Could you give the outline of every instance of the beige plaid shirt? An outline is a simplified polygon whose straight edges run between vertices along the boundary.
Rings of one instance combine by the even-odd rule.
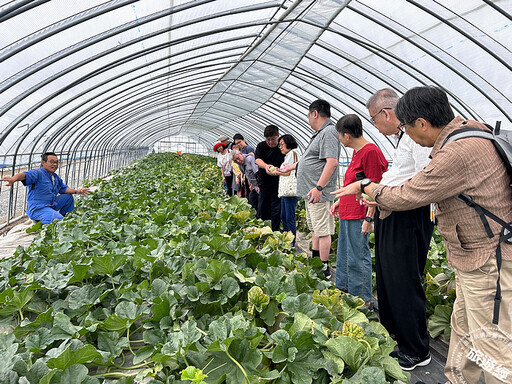
[[[371,188],[376,200],[383,209],[397,211],[410,210],[432,202],[436,202],[436,214],[438,221],[438,228],[445,241],[449,265],[463,271],[470,271],[481,267],[496,250],[501,226],[490,219],[488,220],[495,237],[489,238],[475,209],[454,198],[458,193],[464,193],[472,197],[475,202],[507,222],[512,222],[512,191],[510,185],[511,181],[501,160],[491,141],[480,138],[469,138],[449,143],[441,149],[441,145],[449,133],[459,128],[463,121],[462,117],[456,117],[442,130],[435,143],[431,153],[432,160],[426,168],[401,186],[391,187],[379,185]],[[503,260],[512,260],[512,245],[502,244]]]

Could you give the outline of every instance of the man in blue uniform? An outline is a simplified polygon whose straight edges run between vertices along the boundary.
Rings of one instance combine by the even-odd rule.
[[[89,189],[85,188],[77,189],[70,188],[64,184],[62,180],[55,172],[58,167],[58,159],[55,153],[51,152],[45,152],[42,157],[42,167],[38,169],[34,169],[19,173],[11,177],[7,176],[2,179],[7,182],[7,186],[12,186],[15,182],[20,181],[29,188],[28,192],[27,201],[28,208],[26,212],[29,218],[33,220],[40,221],[45,224],[50,223],[55,219],[62,219],[65,214],[74,210],[74,200],[72,194],[88,195]]]

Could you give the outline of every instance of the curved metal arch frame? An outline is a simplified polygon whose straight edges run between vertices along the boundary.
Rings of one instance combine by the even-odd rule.
[[[512,119],[508,113],[489,95],[485,92],[469,78],[444,60],[441,57],[433,55],[428,49],[401,33],[387,25],[357,10],[352,7],[348,6],[349,9],[367,19],[368,19],[398,36],[409,43],[422,51],[433,59],[437,61],[457,75],[477,90],[491,103],[510,120]],[[443,87],[445,91],[449,92],[451,97],[461,103],[471,116],[476,119],[480,118],[470,107],[466,105],[453,93]],[[438,49],[443,51],[446,55],[458,61],[458,60],[438,46],[420,36],[425,41],[434,46]],[[419,72],[438,86],[442,86],[425,74],[423,72]],[[489,84],[494,90],[508,99],[505,95],[502,94],[500,90]],[[398,57],[393,55],[395,59],[399,60],[403,64],[407,64],[405,61]],[[475,43],[474,39],[468,39],[474,43]],[[417,3],[410,0],[406,0],[412,3]],[[464,37],[466,33],[461,33]],[[417,34],[415,32],[411,31],[412,33]],[[497,60],[501,63],[503,61]],[[463,62],[462,64],[467,67]],[[424,9],[421,6],[420,9]],[[457,32],[461,32],[458,29]],[[378,48],[382,49],[384,48],[380,47]],[[477,73],[476,75],[480,77]]]
[[[308,75],[312,72],[306,72],[309,74],[304,78],[300,78],[298,71],[294,76],[299,80],[304,82],[310,85],[313,85],[313,81],[317,89],[321,89],[325,94],[329,95],[332,99],[339,100],[339,96],[333,93],[332,84],[325,80],[322,76],[318,74],[316,76]],[[345,105],[353,110],[358,112],[358,114],[362,116],[366,116],[366,112],[362,111],[354,105],[343,100],[342,104]],[[378,141],[373,134],[366,129],[364,129],[365,132],[377,146],[382,147]],[[301,88],[299,84],[295,84],[289,78],[288,82],[296,88],[302,89],[304,92],[307,91]],[[338,91],[341,93],[347,93],[341,88],[335,87],[334,91]],[[338,110],[336,105],[330,105],[334,110]],[[392,146],[395,147],[391,141],[388,137],[384,138],[389,141]],[[314,94],[310,93],[314,98],[319,98]],[[343,111],[339,110],[340,115],[344,115]],[[333,115],[332,110],[330,115]]]
[[[73,140],[79,142],[76,146],[73,142],[68,150],[75,153],[80,150],[88,150],[91,146],[93,147],[98,143],[104,143],[117,137],[122,137],[121,134],[123,130],[125,124],[124,123],[120,124],[116,124],[119,128],[112,129],[107,132],[103,130],[99,132],[103,135],[92,136],[89,132],[83,132],[82,137],[78,136]],[[137,115],[138,111],[135,111],[126,118],[130,118],[134,115]],[[166,118],[165,114],[154,117],[157,118]],[[162,91],[164,100],[166,97],[165,90]],[[134,121],[140,120],[146,116],[139,116],[139,118]],[[108,119],[110,116],[106,115],[103,119],[104,120]],[[99,125],[103,123],[99,121],[94,125]],[[127,144],[119,148],[127,147],[131,147]],[[165,100],[161,105],[166,105]],[[136,129],[140,126],[134,126],[134,129]],[[116,111],[112,111],[111,114],[118,112]],[[94,130],[94,127],[89,128]],[[106,133],[109,136],[105,136]]]
[[[142,97],[135,100],[128,99],[129,103],[123,105],[115,110],[111,111],[99,121],[95,122],[95,126],[98,126],[110,120],[113,114],[118,114],[122,113],[124,109],[132,107],[135,103],[139,103],[141,100],[146,102],[141,105],[139,109],[132,111],[134,114],[139,113],[142,108],[143,111],[148,99]],[[105,130],[102,129],[96,130],[94,126],[91,126],[88,131],[81,129],[82,140],[87,140],[88,137],[94,137],[94,141],[103,140]],[[154,93],[150,99],[153,104],[158,99],[155,97],[161,95],[162,103],[168,106],[167,99],[169,95],[166,88]],[[176,100],[183,98],[189,99],[193,97],[198,97],[201,93],[195,95],[187,93],[187,94],[178,97]],[[182,87],[184,89],[194,87],[198,88],[193,83]],[[117,132],[106,131],[107,135],[117,136]],[[131,115],[125,114],[123,118],[129,119]],[[202,88],[207,88],[211,84],[205,84]],[[141,90],[138,94],[143,94],[147,90]],[[97,114],[98,115],[107,111],[98,111]],[[60,137],[59,140],[63,141],[64,137]],[[161,79],[165,81],[166,77]],[[166,84],[162,84],[164,87]],[[80,145],[80,141],[79,143],[76,145]],[[73,144],[70,146],[74,146],[74,142]]]
[[[114,80],[116,80],[128,74],[132,74],[138,70],[146,67],[146,63],[131,70],[122,73],[98,84],[94,87],[81,92],[74,97],[79,98],[91,91],[109,83]],[[41,122],[45,120],[49,116],[57,111],[61,106],[67,103],[62,103],[61,105],[57,106],[36,121],[33,125],[32,130]],[[114,89],[118,89],[118,88],[135,80],[133,78],[125,81],[110,88],[102,93],[106,93]],[[133,87],[145,84],[148,82],[141,82],[116,93],[118,94],[123,92],[132,90]],[[172,56],[169,55],[158,59],[150,63],[152,65],[168,59]],[[90,101],[97,99],[97,96],[93,96],[75,108],[80,108]],[[41,136],[49,130],[57,121],[49,125],[46,130],[42,131],[40,135]],[[149,74],[156,72],[168,66],[166,65],[150,71]],[[220,52],[220,50],[209,52],[208,55],[203,55],[201,56],[206,57],[210,54],[215,54]],[[184,53],[188,53],[192,51],[192,49],[181,52],[181,54],[173,56],[175,57]],[[237,49],[242,49],[245,47],[239,45]],[[184,60],[197,58],[197,56]],[[201,44],[201,48],[205,46]],[[30,132],[26,132],[27,135]]]
[[[0,111],[0,116],[6,113],[14,105],[18,103],[40,88],[56,79],[100,58],[118,50],[143,41],[171,31],[189,26],[199,22],[206,21],[220,17],[245,12],[247,8],[239,8],[235,11],[226,11],[195,19],[177,25],[164,28],[140,37],[131,40],[123,44],[119,47],[117,46],[103,51],[69,67],[50,77],[29,89],[6,104]],[[266,26],[276,23],[274,22],[261,21],[256,22],[236,24],[231,26],[214,29],[206,32],[201,32],[194,35],[161,44],[154,47],[155,51],[161,49],[160,45],[174,45],[189,41],[198,38],[228,31],[246,28],[252,28],[258,26]],[[141,50],[136,52],[126,57],[131,57],[140,54]],[[256,10],[254,5],[247,10],[248,12]],[[82,78],[78,78],[74,83]],[[148,49],[144,52],[148,53]],[[2,142],[0,137],[0,143]]]
[[[59,121],[58,118],[55,122],[49,125],[46,130],[41,131],[41,132],[36,141],[33,143],[32,148],[34,148],[41,137]],[[38,124],[46,119],[47,116],[52,114],[59,109],[61,108],[59,107],[54,108],[54,109],[37,121],[37,125]],[[119,93],[125,92],[129,92],[133,87],[146,84],[148,82],[141,82],[129,88],[128,88],[121,91]],[[79,107],[84,105],[88,102],[97,98],[93,97],[82,103]],[[165,82],[167,74],[163,74],[161,76]],[[131,79],[124,82],[127,83],[133,81],[133,79]],[[156,71],[166,67],[161,67],[161,68],[154,70]],[[29,131],[28,129],[25,135],[28,135]],[[49,139],[53,140],[53,136]],[[35,129],[35,126],[33,126],[32,129]],[[153,84],[149,84],[148,87],[152,85]],[[114,87],[110,89],[113,89],[117,87],[115,87]],[[86,109],[86,111],[84,113],[88,111]],[[116,86],[118,87],[119,85]],[[54,135],[56,134],[55,132]]]
[[[502,8],[497,6],[493,1],[489,0],[483,0],[485,3],[493,8],[504,16],[510,20],[512,20],[512,15],[508,13]]]
[[[312,81],[315,80],[320,84],[325,86],[321,88],[323,92],[330,95],[334,100],[339,100],[339,96],[332,93],[331,88],[343,94],[348,94],[343,88],[339,87],[334,87],[331,83],[326,80],[319,74],[317,74],[314,76],[309,75],[304,78],[300,77],[305,75],[297,73],[293,75],[299,80],[305,82],[310,85],[313,85]],[[369,121],[366,110],[362,110],[353,104],[347,102],[345,99],[342,103],[352,110],[357,112],[365,120]],[[382,149],[378,141],[375,137],[368,129],[364,128],[364,132],[368,135],[377,146]],[[390,138],[384,135],[385,140],[387,140],[394,148],[394,145]],[[352,95],[348,95],[351,97],[365,105],[365,101],[358,100]],[[327,67],[327,63],[323,62],[319,62],[318,64]],[[300,88],[299,84],[290,83],[293,85]],[[343,116],[344,112],[340,110],[340,114]],[[311,71],[305,73],[311,73]]]
[[[27,111],[16,119],[9,126],[12,128],[8,129],[4,136],[0,137],[0,144],[14,127],[16,126],[31,113],[41,106],[55,97],[61,93],[61,92],[56,92],[42,100],[32,107]],[[88,79],[89,75],[83,76],[80,79],[65,87],[62,91],[68,90],[73,86],[82,82]],[[174,44],[178,44],[182,42],[182,40],[178,40],[180,41],[171,42],[164,44],[165,48]],[[104,84],[112,81],[112,78],[109,78],[109,80],[99,84]],[[110,63],[103,67],[110,67],[112,63]],[[248,37],[251,38],[255,35],[253,34],[244,37],[250,36]],[[227,40],[223,39],[221,43],[223,43]],[[225,31],[223,30],[218,32],[221,33]],[[138,52],[133,55],[137,55],[140,53]],[[241,28],[245,28],[245,25],[241,27]],[[84,94],[83,91],[80,95]],[[74,97],[78,97],[75,94]],[[198,37],[202,37],[203,33],[202,35]],[[130,71],[125,72],[129,73]],[[93,87],[92,89],[97,88]]]
[[[140,135],[134,135],[131,131],[140,129],[140,125],[136,124],[140,121],[144,121],[148,118],[154,117],[157,118],[167,118],[166,114],[158,115],[157,112],[165,112],[167,106],[166,99],[167,95],[165,91],[159,92],[161,95],[162,102],[158,103],[159,99],[155,98],[152,104],[151,108],[137,109],[132,110],[131,113],[127,114],[125,118],[117,123],[108,132],[104,130],[93,139],[86,140],[92,136],[90,135],[84,138],[84,146],[89,142],[93,144],[97,143],[106,142],[110,140],[116,140],[119,142],[123,136],[120,134],[127,128],[131,129],[129,137],[133,138]],[[125,145],[119,145],[119,147],[123,147]],[[117,113],[120,111],[115,111],[113,113]]]
[[[0,11],[0,23],[25,12],[42,4],[51,1],[49,0],[23,0],[16,3],[10,6],[5,7],[1,13]]]
[[[152,14],[111,29],[85,40],[70,47],[68,47],[48,57],[42,59],[5,80],[0,86],[0,92],[4,91],[27,77],[35,73],[40,69],[48,66],[56,62],[90,46],[136,27],[140,26],[181,11],[187,10],[215,0],[196,0],[193,5],[186,4]],[[4,86],[4,82],[9,82]],[[0,59],[1,62],[6,59]],[[31,71],[24,72],[29,69]],[[181,9],[176,9],[178,7]]]
[[[64,31],[74,26],[129,4],[140,0],[112,0],[108,2],[69,17],[24,37],[6,47],[5,46],[5,51],[0,57],[0,63],[13,56],[21,52],[27,48],[40,42],[54,35]]]
[[[392,58],[398,62],[404,64],[399,69],[413,78],[418,81],[418,83],[426,85],[427,84],[416,75],[411,72],[408,68],[414,69],[411,65],[404,60],[390,52],[378,46],[372,45],[366,42],[360,40],[341,32],[333,30],[329,28],[328,30],[353,42],[362,47],[364,47],[381,58],[391,64],[396,64],[390,59]],[[422,72],[415,71],[417,72],[430,81],[438,86],[443,88],[455,101],[459,99],[449,90],[442,87],[442,85]],[[470,116],[474,117],[473,113],[470,109],[466,107],[467,111]],[[454,106],[452,102],[452,106],[458,110],[460,109]],[[465,105],[462,102],[461,105]]]
[[[151,83],[142,82],[123,90],[100,101],[89,107],[74,118],[72,122],[79,124],[78,118],[81,118],[81,120],[88,119],[91,124],[96,115],[99,115],[103,113],[112,113],[107,110],[115,107],[114,112],[119,111],[119,107],[125,108],[132,105],[131,99],[134,97],[148,92],[150,87],[163,87],[168,86],[168,79],[169,73],[163,73],[152,80],[157,80]],[[65,132],[64,130],[59,130],[52,135],[52,141],[55,137],[59,136],[61,141],[67,138],[61,134]],[[146,95],[144,99],[146,104],[151,104],[152,98]],[[224,68],[214,69],[203,72],[209,75],[209,72],[218,72]],[[188,85],[180,88],[181,89],[188,89],[192,87],[196,87],[199,85],[193,84]],[[69,124],[66,124],[66,128],[69,128],[68,133],[72,134],[73,127]],[[111,105],[104,105],[98,109],[95,108],[108,101]],[[115,103],[120,101],[123,97],[126,99],[122,101],[122,106]],[[115,96],[120,96],[115,100],[109,100]],[[209,87],[211,82],[206,84],[202,87]],[[96,99],[92,98],[82,104]],[[91,132],[87,132],[87,134],[92,134],[96,132],[92,131]],[[126,98],[128,91],[132,93]],[[83,130],[84,126],[80,126],[79,130]],[[142,88],[136,90],[136,88],[142,85]],[[87,115],[88,112],[94,112],[93,114]],[[221,64],[225,66],[225,62]],[[187,69],[183,69],[185,72]],[[210,77],[205,75],[204,77]]]
[[[51,95],[42,100],[19,117],[13,122],[8,126],[7,131],[0,139],[0,144],[11,131],[25,118],[31,113],[42,105],[49,101],[55,97],[59,94],[86,80],[90,77],[88,76],[84,76],[65,87],[59,92],[55,92]],[[174,44],[178,44],[182,42],[182,39],[164,44],[166,47]],[[245,28],[248,26],[244,25],[235,27],[232,29]],[[226,29],[222,29],[217,31],[217,33],[221,33],[226,31]],[[194,35],[194,37],[201,37],[205,34],[202,33],[198,35]],[[103,67],[110,67],[111,64]],[[185,40],[191,40],[190,37]],[[221,42],[225,42],[224,38]],[[252,37],[254,35],[247,35]],[[232,28],[227,28],[230,30]],[[138,52],[134,54],[135,56]],[[111,81],[111,79],[108,80]]]
[[[424,12],[429,14],[440,21],[459,33],[466,38],[471,41],[480,48],[504,66],[510,71],[512,71],[512,66],[500,57],[487,47],[472,36],[454,24],[447,20],[441,17],[433,11],[413,0],[406,0]]]

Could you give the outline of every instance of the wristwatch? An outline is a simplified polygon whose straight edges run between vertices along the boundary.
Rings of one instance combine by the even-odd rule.
[[[360,181],[360,183],[361,193],[365,193],[365,189],[368,185],[372,183],[372,180],[368,178],[365,178]]]
[[[366,216],[364,219],[366,221],[371,223],[372,221],[373,223],[373,218],[371,217]]]
[[[319,185],[316,185],[316,188],[318,191],[322,191],[323,189],[323,187]]]

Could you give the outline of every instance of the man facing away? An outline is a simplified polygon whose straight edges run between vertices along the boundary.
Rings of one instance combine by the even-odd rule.
[[[506,242],[501,243],[501,270],[498,274],[497,247],[502,229],[500,224],[488,219],[489,230],[494,236],[489,236],[477,211],[455,197],[461,193],[471,196],[474,202],[507,222],[512,222],[512,192],[510,187],[511,179],[501,158],[490,140],[473,137],[442,144],[450,133],[468,125],[486,129],[482,124],[474,122],[468,124],[460,117],[455,117],[445,92],[438,87],[426,86],[409,89],[397,103],[395,113],[405,131],[414,141],[422,146],[432,148],[430,162],[427,167],[400,186],[384,186],[367,179],[349,185],[336,192],[338,196],[364,192],[376,201],[382,209],[399,211],[416,209],[435,201],[438,229],[445,240],[448,264],[454,268],[456,281],[456,296],[451,319],[451,336],[445,372],[451,383],[478,383],[483,372],[486,384],[509,382],[512,369],[512,357],[510,341],[512,330],[512,246]],[[498,324],[493,323],[498,276],[500,276],[501,296]]]
[[[260,142],[256,147],[255,156],[255,162],[260,169],[257,174],[258,176],[259,194],[258,207],[258,217],[264,220],[271,220],[273,231],[279,231],[280,227],[280,213],[281,209],[280,200],[278,196],[278,188],[279,178],[275,170],[280,167],[284,159],[284,155],[281,152],[278,146],[279,132],[278,127],[274,125],[270,125],[265,128],[264,133],[265,141]]]
[[[299,162],[295,164],[283,167],[281,171],[286,172],[297,168],[297,195],[306,198],[306,215],[308,227],[312,233],[312,249],[313,257],[319,257],[326,266],[325,274],[328,279],[330,276],[328,261],[331,245],[331,237],[334,233],[335,229],[334,217],[330,214],[330,209],[334,199],[330,193],[336,189],[338,176],[338,166],[340,150],[340,144],[337,132],[334,124],[331,120],[330,104],[324,100],[316,100],[308,107],[308,121],[311,128],[315,131],[308,146]]]
[[[430,205],[426,205],[411,210],[390,212],[381,209],[375,216],[375,266],[378,300],[379,315],[381,322],[395,338],[399,349],[396,356],[400,365],[403,370],[411,370],[418,366],[425,366],[430,362],[429,345],[429,337],[426,324],[425,294],[421,283],[434,225],[430,217]],[[381,185],[396,186],[401,185],[423,169],[429,162],[430,147],[422,147],[398,129],[400,123],[394,112],[394,108],[399,98],[395,91],[388,89],[381,89],[371,96],[366,105],[372,122],[379,132],[396,140],[396,146],[392,159],[392,167],[382,175]]]
[[[90,190],[86,188],[74,189],[64,184],[61,178],[55,173],[58,167],[58,159],[55,153],[51,152],[47,152],[42,155],[41,168],[29,170],[24,172],[18,173],[11,177],[7,176],[2,179],[7,182],[7,186],[12,186],[15,182],[20,181],[28,187],[27,204],[28,208],[26,212],[29,218],[36,221],[40,221],[45,224],[51,223],[55,219],[61,220],[65,214],[74,210],[74,203],[73,194],[87,195]]]

